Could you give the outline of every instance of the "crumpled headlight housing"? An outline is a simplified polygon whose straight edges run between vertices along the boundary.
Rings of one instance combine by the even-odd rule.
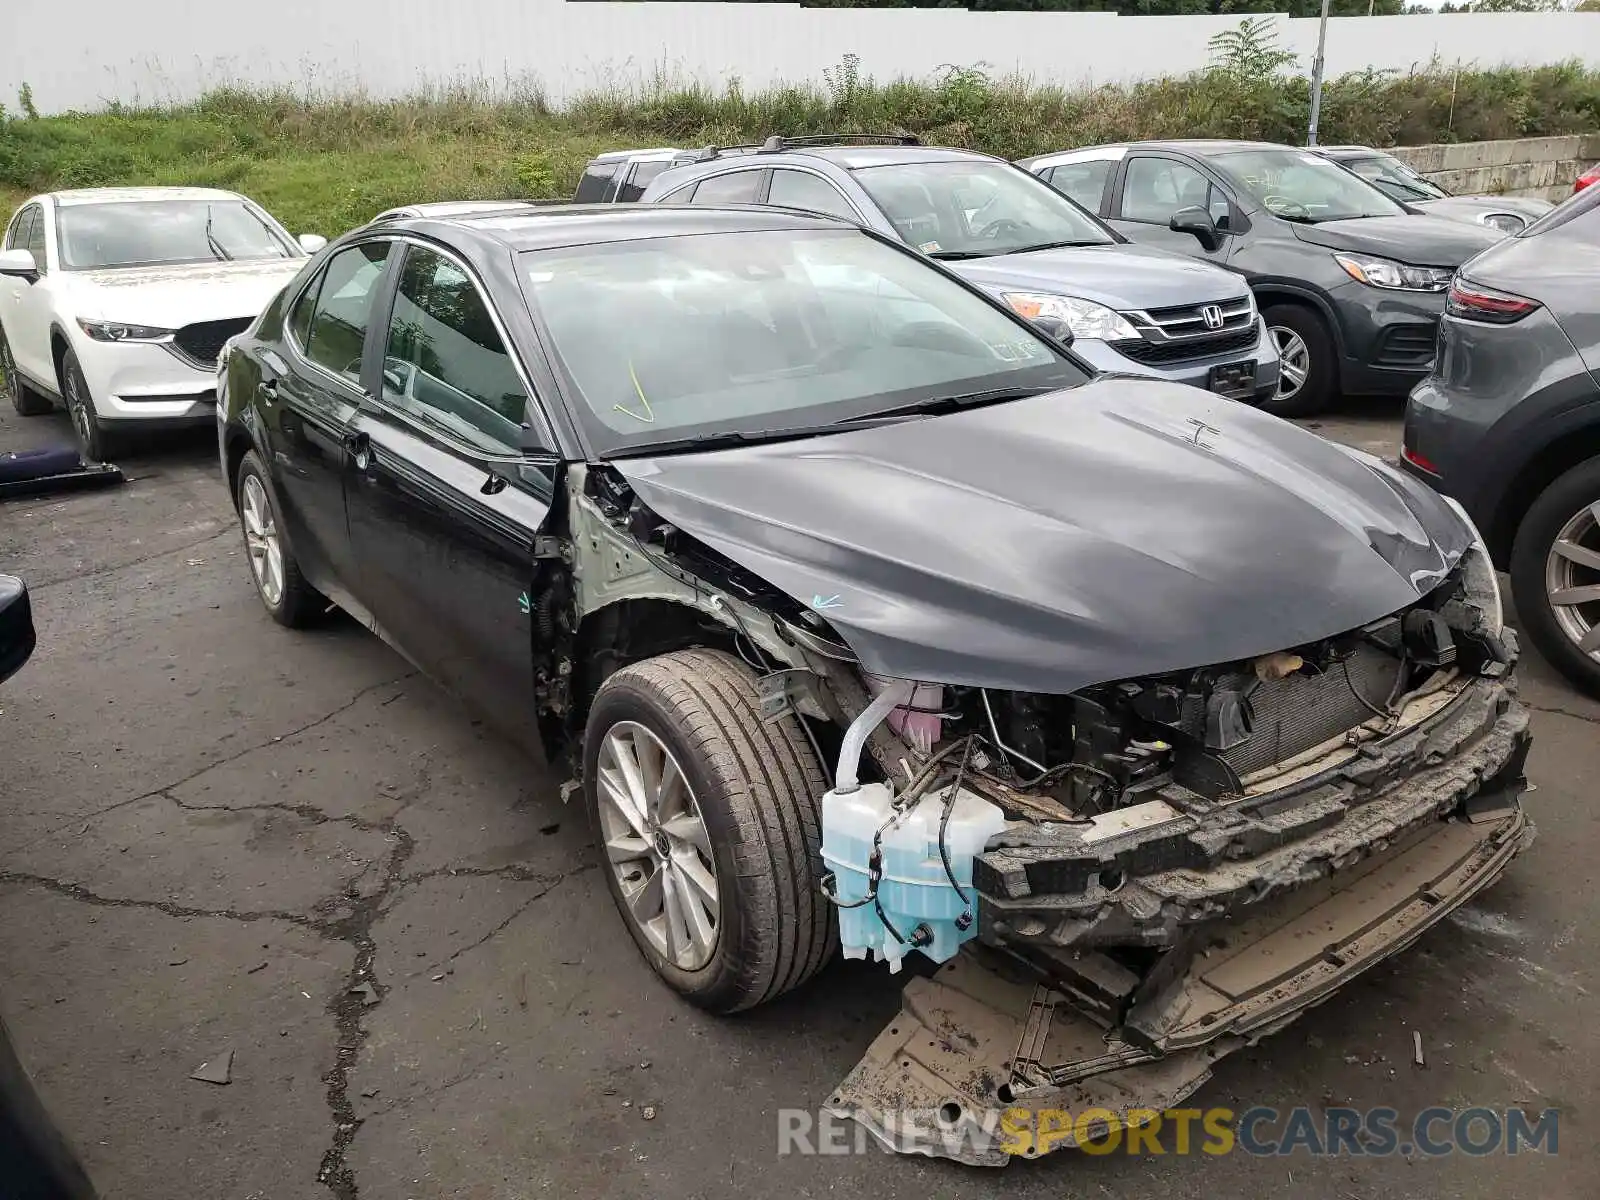
[[[1454,273],[1451,268],[1419,267],[1386,259],[1356,254],[1338,253],[1333,256],[1340,266],[1354,279],[1366,285],[1384,289],[1437,292],[1447,288]]]
[[[1046,333],[1057,336],[1063,328],[1075,339],[1112,341],[1139,339],[1139,331],[1122,315],[1109,307],[1076,297],[1030,292],[1006,292],[1002,297],[1019,315],[1041,326]]]
[[[77,324],[91,339],[102,342],[161,342],[171,338],[175,331],[169,329],[106,321],[95,321],[79,318]]]
[[[1462,580],[1465,599],[1483,613],[1487,632],[1499,637],[1504,628],[1504,612],[1495,568],[1483,536],[1462,505],[1452,497],[1443,496],[1446,502],[1466,525],[1472,534],[1473,544],[1462,560]]]

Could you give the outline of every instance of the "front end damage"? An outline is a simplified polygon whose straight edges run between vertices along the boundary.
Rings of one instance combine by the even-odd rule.
[[[805,605],[755,572],[759,558],[676,517],[642,472],[575,471],[567,478],[572,588],[557,625],[580,632],[540,673],[549,712],[581,718],[582,696],[655,618],[587,638],[619,604],[670,604],[695,614],[649,647],[719,635],[758,669],[768,716],[800,715],[818,752],[836,762],[834,785],[823,805],[824,856],[828,859],[830,801],[885,798],[854,889],[831,879],[848,954],[899,960],[916,949],[944,965],[905,986],[902,1009],[828,1101],[894,1148],[991,1166],[1071,1145],[1113,1123],[1138,1123],[1201,1086],[1216,1059],[1278,1029],[1491,885],[1534,834],[1520,807],[1529,717],[1514,695],[1515,634],[1502,626],[1493,572],[1481,542],[1413,575],[1414,600],[1357,627],[1230,661],[1050,692],[1010,690],[981,681],[911,679],[871,668],[827,618],[827,596]],[[954,827],[981,808],[999,829],[953,859]],[[916,828],[925,872],[893,866],[891,843]],[[1061,1126],[1061,1114],[1093,1111],[1095,1121]]]

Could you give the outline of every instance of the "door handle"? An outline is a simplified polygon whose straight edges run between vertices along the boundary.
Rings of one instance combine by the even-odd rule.
[[[370,438],[368,434],[360,431],[346,434],[344,440],[345,444],[353,459],[355,465],[358,470],[367,471],[373,463]]]

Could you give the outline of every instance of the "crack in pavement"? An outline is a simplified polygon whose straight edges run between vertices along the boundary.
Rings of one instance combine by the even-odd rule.
[[[248,923],[264,920],[275,920],[292,924],[326,936],[328,924],[304,914],[277,910],[262,910],[254,911],[206,908],[132,897],[109,897],[98,894],[80,884],[28,872],[0,870],[0,884],[17,884],[39,887],[56,894],[96,907],[139,909],[155,911],[179,919],[196,918],[223,919]]]
[[[1600,714],[1582,713],[1558,706],[1550,706],[1534,704],[1523,698],[1521,701],[1525,707],[1538,711],[1564,716],[1589,723],[1600,724]]]
[[[348,700],[327,713],[282,734],[273,736],[266,741],[248,746],[204,766],[177,780],[86,813],[80,813],[10,850],[7,857],[19,854],[55,836],[70,826],[82,822],[92,822],[122,808],[163,796],[184,808],[221,807],[225,806],[195,806],[183,804],[170,795],[171,791],[255,752],[297,737],[348,711],[371,693],[415,677],[418,673],[413,669],[396,677],[363,687]],[[375,830],[387,831],[380,822],[370,827]],[[272,804],[245,807],[279,807]],[[325,820],[342,820],[346,818],[330,818],[323,814]]]
[[[504,931],[519,917],[535,904],[570,878],[594,868],[596,864],[590,863],[581,865],[550,880],[548,875],[541,877],[549,882],[519,905],[510,914],[481,937],[451,953],[443,962],[450,963],[477,948],[481,947]]]

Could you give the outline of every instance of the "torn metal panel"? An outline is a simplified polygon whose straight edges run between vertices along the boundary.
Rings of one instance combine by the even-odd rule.
[[[1218,1058],[1280,1029],[1378,961],[1410,945],[1422,933],[1498,879],[1515,855],[1532,840],[1533,828],[1519,808],[1496,823],[1444,822],[1419,830],[1386,853],[1328,881],[1283,895],[1240,922],[1218,922],[1177,960],[1179,971],[1138,998],[1123,1026],[1110,1032],[1062,993],[973,946],[929,979],[912,980],[903,993],[902,1008],[829,1100],[828,1111],[858,1120],[889,1148],[991,1166],[1077,1144],[1072,1118],[1100,1108],[1120,1122],[1175,1105],[1204,1083]],[[1015,1133],[1050,1128],[1049,1139]],[[928,1137],[930,1113],[938,1136]]]

